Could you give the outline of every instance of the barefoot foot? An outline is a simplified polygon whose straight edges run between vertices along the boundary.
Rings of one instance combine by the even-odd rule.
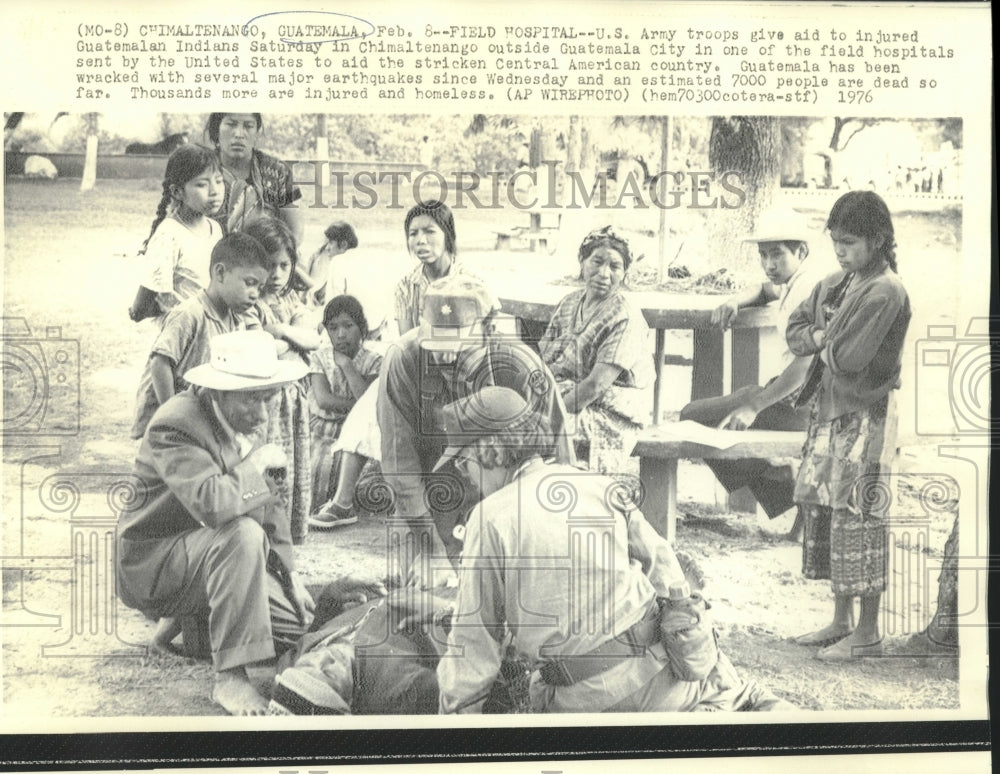
[[[150,645],[150,650],[155,656],[184,657],[183,651],[171,643],[181,632],[182,628],[178,619],[165,617],[159,619],[158,624]]]
[[[267,714],[267,700],[253,687],[243,667],[217,673],[212,694],[212,699],[232,715],[246,716]]]
[[[837,662],[848,661],[870,656],[880,656],[883,652],[883,644],[881,639],[864,642],[854,632],[847,637],[817,652],[816,658],[825,661]]]
[[[831,645],[848,636],[853,632],[853,627],[837,624],[831,624],[823,629],[793,638],[793,642],[800,645],[807,646],[818,646],[823,647]]]

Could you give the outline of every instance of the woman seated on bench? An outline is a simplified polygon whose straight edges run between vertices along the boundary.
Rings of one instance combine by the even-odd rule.
[[[642,314],[626,297],[623,291],[632,256],[626,240],[608,226],[586,235],[578,254],[584,288],[571,293],[559,303],[539,344],[540,354],[556,379],[568,411],[576,416],[576,446],[580,459],[587,459],[591,470],[605,474],[637,473],[638,463],[631,455],[635,433],[651,420],[653,372],[648,341],[648,327]]]

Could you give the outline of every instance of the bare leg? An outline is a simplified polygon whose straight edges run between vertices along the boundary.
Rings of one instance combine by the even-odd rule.
[[[267,708],[267,700],[254,688],[243,666],[216,673],[212,699],[232,715],[248,716],[253,715],[265,715]]]
[[[854,630],[854,616],[853,597],[844,595],[835,595],[835,607],[833,621],[824,628],[795,638],[794,641],[798,644],[809,646],[817,645],[822,646],[828,645],[850,635]]]
[[[333,500],[334,504],[348,510],[353,507],[354,496],[356,487],[367,458],[359,454],[345,451],[340,453],[340,464],[336,491]]]
[[[154,633],[150,646],[152,653],[163,656],[184,656],[183,652],[173,644],[173,640],[180,634],[182,629],[178,618],[164,617],[159,619],[156,631]]]
[[[845,661],[868,656],[877,656],[883,653],[882,639],[878,627],[881,593],[862,597],[859,624],[856,630],[847,637],[819,651],[815,657],[827,661]]]

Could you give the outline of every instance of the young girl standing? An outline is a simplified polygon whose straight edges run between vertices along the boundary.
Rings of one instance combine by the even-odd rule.
[[[320,345],[320,339],[308,311],[292,287],[297,261],[295,243],[290,230],[282,221],[271,217],[264,217],[247,224],[243,232],[257,241],[270,259],[271,272],[254,309],[263,329],[274,336],[281,359],[300,359],[308,365],[310,353]],[[308,530],[307,518],[311,501],[311,474],[310,413],[306,391],[308,376],[298,382],[286,384],[275,397],[270,408],[264,441],[280,443],[289,462],[284,487],[293,543],[303,543]]]
[[[352,295],[341,295],[333,298],[325,307],[323,321],[328,340],[313,353],[310,372],[313,405],[312,434],[314,452],[313,487],[316,514],[308,521],[313,527],[328,528],[354,523],[357,519],[350,506],[353,501],[353,485],[347,491],[334,490],[337,482],[333,475],[337,466],[333,447],[338,439],[345,419],[357,401],[377,378],[383,357],[362,346],[369,329],[361,305]],[[348,466],[350,470],[341,472],[341,481],[348,475],[352,483],[357,480],[366,461],[366,457],[354,452],[343,452],[339,466]],[[333,501],[335,493],[348,500],[346,504]]]
[[[182,301],[208,286],[210,257],[213,248],[223,234],[222,228],[211,216],[219,210],[224,196],[224,183],[218,158],[212,150],[198,145],[185,145],[172,153],[167,162],[161,199],[149,235],[140,252],[145,262],[137,295],[129,311],[130,318],[137,322],[148,317],[161,316]]]
[[[838,662],[883,652],[878,620],[881,597],[887,585],[887,508],[878,506],[881,497],[871,496],[885,486],[895,448],[896,418],[894,391],[900,386],[901,354],[911,314],[908,296],[897,274],[893,225],[886,203],[872,191],[851,191],[836,201],[826,223],[841,270],[825,278],[790,316],[786,334],[792,352],[814,357],[798,402],[811,401],[811,415],[794,497],[804,521],[803,571],[806,578],[831,580],[835,605],[831,624],[796,639],[799,644],[821,646],[817,658]],[[854,600],[860,597],[860,613],[855,627]]]

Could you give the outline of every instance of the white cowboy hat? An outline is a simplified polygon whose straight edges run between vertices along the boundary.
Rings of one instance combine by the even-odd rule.
[[[810,242],[810,233],[805,218],[793,209],[782,207],[775,207],[761,213],[754,233],[743,238],[742,242],[753,243],[793,241]]]
[[[184,379],[191,384],[221,391],[247,391],[265,389],[296,381],[306,374],[308,367],[300,360],[292,361],[278,360],[274,337],[262,330],[250,330],[220,334],[209,341],[210,361],[189,370],[184,375]]]

